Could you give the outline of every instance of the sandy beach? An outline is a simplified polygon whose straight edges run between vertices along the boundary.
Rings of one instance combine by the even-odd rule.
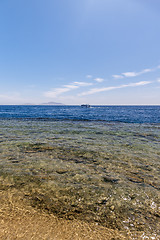
[[[13,191],[9,190],[10,191],[0,191],[0,207],[1,205],[0,214],[0,239],[3,240],[32,240],[30,239],[38,240],[42,239],[51,240],[87,240],[91,239],[96,240],[126,239],[122,234],[115,230],[105,228],[94,223],[87,223],[82,221],[74,220],[67,220],[58,218],[52,214],[48,214],[44,212],[38,210],[28,205],[24,199],[22,194],[14,190]]]

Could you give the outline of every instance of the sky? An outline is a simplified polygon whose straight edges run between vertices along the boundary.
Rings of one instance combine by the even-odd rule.
[[[0,104],[38,104],[50,102],[56,102],[68,105],[77,105],[86,103],[96,105],[160,105],[160,0],[42,0],[0,0]]]

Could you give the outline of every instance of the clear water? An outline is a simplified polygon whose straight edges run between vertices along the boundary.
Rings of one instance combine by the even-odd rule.
[[[51,106],[0,106],[0,167],[1,177],[0,186],[2,190],[18,188],[32,206],[69,219],[77,218],[86,221],[92,221],[98,224],[123,231],[126,234],[130,234],[131,239],[158,239],[160,235],[160,120],[160,107],[99,107],[84,109],[77,107],[59,106],[55,107]]]

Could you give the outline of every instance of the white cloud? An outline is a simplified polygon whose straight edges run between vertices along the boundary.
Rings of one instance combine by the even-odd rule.
[[[100,83],[101,82],[105,81],[104,80],[103,78],[95,78],[94,80]]]
[[[70,91],[66,88],[56,88],[50,91],[45,92],[44,95],[45,97],[54,98],[55,98],[59,95],[68,91]]]
[[[112,75],[112,77],[116,79],[121,79],[125,77],[121,75],[120,75]]]
[[[74,82],[72,83],[79,86],[83,86],[81,87],[85,86],[89,86],[93,85],[93,83],[81,82]]]
[[[64,87],[60,88],[54,88],[53,90],[45,92],[44,95],[46,97],[52,98],[56,98],[58,96],[69,91],[74,90],[72,89],[77,89],[78,87],[79,86],[71,85],[64,85]]]
[[[155,70],[153,69],[145,69],[140,72],[141,74],[151,72]]]
[[[160,82],[160,78],[159,79],[158,77],[157,82]]]
[[[92,75],[86,75],[86,78],[90,78],[88,79],[92,78]]]
[[[121,74],[124,75],[126,77],[135,77],[143,74],[146,73],[154,71],[154,69],[148,69],[150,68],[146,69],[145,69],[139,72],[126,72]]]
[[[151,81],[142,81],[135,83],[131,83],[118,86],[105,87],[101,88],[96,88],[90,89],[90,90],[86,92],[81,92],[83,93],[79,94],[79,96],[83,96],[92,94],[100,92],[108,91],[116,89],[124,88],[129,87],[133,87],[140,86],[152,83]]]
[[[64,93],[68,92],[72,90],[77,89],[81,87],[90,86],[92,85],[92,83],[82,82],[74,82],[72,83],[67,85],[63,85],[63,86],[59,88],[55,88],[50,91],[45,92],[44,95],[45,97],[54,98],[55,98]]]
[[[154,71],[159,68],[160,68],[160,66],[155,67],[157,68],[151,68],[143,69],[142,71],[138,72],[125,72],[119,75],[112,75],[113,78],[117,79],[121,79],[125,77],[134,77],[147,73]]]
[[[126,72],[121,74],[124,75],[126,77],[134,77],[138,75],[138,73],[134,72]]]
[[[70,85],[64,85],[64,89],[65,88],[69,90],[75,89],[79,87],[73,84],[68,84]]]
[[[130,87],[140,86],[153,83],[152,81],[142,81],[135,83],[131,83],[125,86],[132,86]]]

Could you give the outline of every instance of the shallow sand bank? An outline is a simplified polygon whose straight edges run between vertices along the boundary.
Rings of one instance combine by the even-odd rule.
[[[127,238],[122,235],[122,234],[115,230],[105,228],[94,223],[87,223],[82,221],[74,220],[70,220],[60,219],[53,215],[50,215],[46,213],[33,208],[27,204],[20,193],[14,190],[13,191],[9,190],[10,191],[1,191],[0,194],[0,240],[14,240],[18,239],[29,240],[33,239],[36,240],[44,239],[49,240],[87,240],[91,239],[98,240],[107,240],[116,239],[114,240],[122,239],[129,239],[129,235]]]

